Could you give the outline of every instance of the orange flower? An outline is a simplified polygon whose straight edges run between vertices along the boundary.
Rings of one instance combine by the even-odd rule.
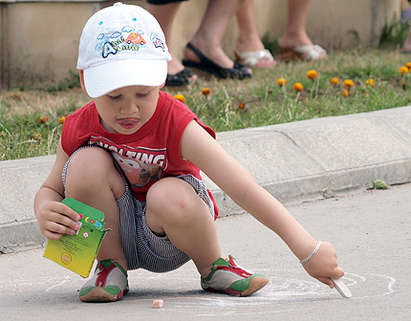
[[[349,95],[349,93],[347,89],[342,89],[341,93],[344,97],[348,97]]]
[[[399,72],[403,75],[406,75],[408,72],[408,68],[404,66],[399,68]]]
[[[355,86],[354,82],[352,80],[348,79],[349,80],[344,80],[343,84],[344,86],[345,87],[349,89]]]
[[[39,140],[40,134],[39,133],[35,133],[33,137],[35,140]]]
[[[246,106],[246,104],[244,103],[239,103],[238,108],[241,110],[245,110]]]
[[[65,118],[63,115],[59,120],[59,124],[63,124],[65,120]]]
[[[411,68],[411,62],[407,62],[405,65],[407,68],[408,69],[410,70]]]
[[[312,80],[316,79],[317,77],[318,79],[318,74],[316,70],[309,70],[306,75],[308,76],[306,77]]]
[[[208,88],[203,88],[202,91],[201,91],[204,96],[208,96],[210,93],[210,89]]]
[[[333,86],[337,86],[338,85],[340,81],[339,78],[335,77],[331,79],[330,82]]]
[[[279,78],[277,82],[279,87],[282,87],[286,85],[287,81],[287,80],[283,78]]]
[[[366,84],[370,87],[375,87],[375,83],[374,79],[370,78],[371,79],[366,80]]]
[[[297,92],[301,92],[304,88],[302,84],[298,82],[293,85],[293,89]]]
[[[173,97],[176,99],[182,102],[183,103],[187,102],[186,101],[186,97],[185,99],[184,95],[180,94],[177,94]]]
[[[41,116],[39,120],[40,123],[46,123],[48,120],[48,116]]]

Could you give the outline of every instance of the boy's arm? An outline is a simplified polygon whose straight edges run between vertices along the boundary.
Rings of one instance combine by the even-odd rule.
[[[317,241],[293,218],[285,207],[263,188],[257,184],[251,175],[238,162],[225,152],[223,148],[201,127],[195,121],[191,121],[187,126],[182,137],[181,148],[182,157],[194,163],[240,206],[281,237],[293,252],[300,260],[307,257],[315,248]],[[335,258],[335,252],[331,244],[324,242],[321,246],[320,251],[310,260],[304,266],[308,273],[323,282],[331,286],[333,285],[331,278],[341,277],[343,273],[338,267]],[[313,263],[322,257],[321,264],[327,263],[327,269]]]
[[[48,239],[58,239],[64,234],[74,234],[77,229],[78,229],[76,221],[81,217],[69,207],[61,203],[61,201],[64,197],[64,188],[61,176],[64,165],[68,158],[66,154],[63,150],[60,142],[57,149],[55,162],[51,171],[45,182],[41,186],[34,199],[34,208],[35,214],[40,226],[41,233]]]

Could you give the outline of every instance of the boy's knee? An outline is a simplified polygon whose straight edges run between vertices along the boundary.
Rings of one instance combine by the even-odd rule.
[[[95,178],[105,174],[104,173],[111,167],[113,167],[112,158],[107,152],[100,148],[94,147],[88,148],[83,148],[75,152],[70,159],[67,170],[67,175],[72,176],[78,176],[83,178],[87,177],[91,177]]]
[[[112,157],[108,152],[100,148],[94,147],[80,149],[75,152],[71,158],[67,167],[66,184],[73,185],[78,185],[85,189],[88,186],[92,186],[96,187],[106,185],[115,186],[114,190],[119,190],[117,194],[121,194],[121,189],[124,189],[124,184],[119,173],[114,166]]]
[[[147,206],[151,212],[159,218],[169,221],[170,223],[175,222],[188,222],[197,215],[202,205],[202,201],[191,186],[182,180],[177,178],[167,178],[159,181],[151,187],[147,194]]]

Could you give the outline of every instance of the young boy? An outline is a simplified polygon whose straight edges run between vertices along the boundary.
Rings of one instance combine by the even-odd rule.
[[[300,260],[308,273],[330,287],[334,286],[332,279],[341,277],[344,273],[337,264],[335,251],[330,243],[318,243],[288,212],[279,202],[255,182],[245,170],[216,143],[214,131],[203,123],[183,104],[161,90],[166,78],[169,55],[162,30],[156,20],[145,10],[137,6],[117,3],[94,14],[84,27],[80,41],[78,63],[82,89],[94,100],[66,118],[53,169],[35,197],[35,212],[43,235],[50,240],[58,239],[65,234],[73,235],[78,229],[79,215],[60,201],[67,196],[104,211],[106,226],[112,229],[105,237],[97,257],[99,262],[94,275],[80,290],[80,300],[85,301],[116,301],[128,292],[127,270],[142,268],[156,272],[171,271],[192,259],[201,275],[201,285],[204,290],[220,291],[233,295],[248,296],[262,288],[268,281],[263,275],[252,273],[239,266],[231,255],[224,257],[218,241],[215,226],[218,210],[212,196],[201,180],[200,169],[238,204],[281,237]]]

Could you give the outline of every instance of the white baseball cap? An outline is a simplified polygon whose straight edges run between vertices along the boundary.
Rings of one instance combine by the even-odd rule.
[[[134,85],[153,86],[159,86],[165,81],[167,74],[167,61],[171,60],[165,40],[164,34],[157,20],[146,10],[138,6],[125,4],[118,2],[112,6],[102,9],[89,18],[82,32],[79,45],[79,54],[77,64],[77,69],[84,70],[84,80],[85,88],[89,96],[95,98],[122,87]]]

